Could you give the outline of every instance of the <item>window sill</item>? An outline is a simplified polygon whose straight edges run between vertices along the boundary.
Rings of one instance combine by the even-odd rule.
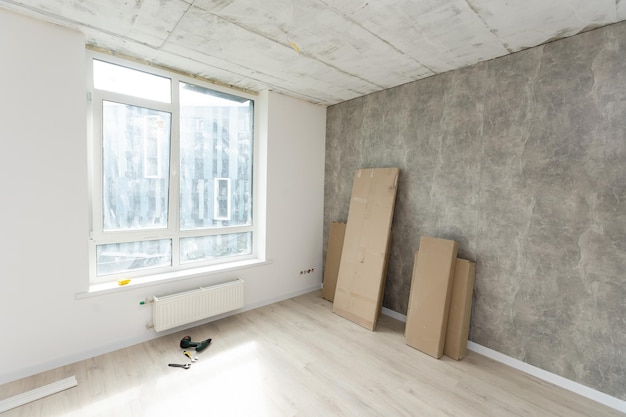
[[[251,259],[231,263],[193,269],[134,278],[127,285],[119,285],[116,281],[96,284],[90,284],[88,290],[83,292],[79,292],[75,294],[75,299],[81,299],[114,293],[125,290],[134,289],[194,278],[232,271],[236,271],[241,269],[266,265],[271,264],[271,261],[259,259]]]

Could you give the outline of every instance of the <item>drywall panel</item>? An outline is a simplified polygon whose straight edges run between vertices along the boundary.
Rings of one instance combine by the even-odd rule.
[[[472,299],[476,268],[476,264],[471,261],[457,258],[455,268],[446,335],[444,347],[444,354],[447,356],[460,361],[467,353],[467,345],[471,314]]]
[[[333,309],[335,313],[368,329],[374,330],[381,306],[386,273],[387,259],[399,172],[398,168],[358,169],[354,176],[353,187],[335,295]]]
[[[346,223],[336,222],[332,222],[330,228],[327,250],[322,292],[322,297],[332,302],[334,301],[338,275],[346,227]]]
[[[407,319],[405,330],[405,340],[408,345],[439,359],[443,354],[456,261],[458,246],[455,241],[424,236],[420,240],[420,250],[416,253],[408,306]]]

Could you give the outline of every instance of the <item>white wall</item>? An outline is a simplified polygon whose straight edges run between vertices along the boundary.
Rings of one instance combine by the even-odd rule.
[[[267,192],[267,264],[239,271],[144,287],[125,287],[116,292],[81,298],[75,295],[87,289],[88,271],[88,201],[85,79],[84,74],[84,40],[82,34],[54,25],[0,10],[0,60],[0,138],[3,150],[0,154],[0,190],[2,197],[0,216],[0,330],[0,384],[95,355],[158,337],[144,326],[151,321],[151,306],[139,306],[139,301],[156,294],[166,294],[238,275],[246,281],[246,310],[319,288],[321,283],[325,120],[325,108],[268,92],[260,94],[257,105],[267,104],[259,123],[267,129],[262,136],[267,142],[256,150],[268,157],[268,165],[260,167],[267,180],[262,186]],[[302,276],[299,271],[311,267],[316,272]]]

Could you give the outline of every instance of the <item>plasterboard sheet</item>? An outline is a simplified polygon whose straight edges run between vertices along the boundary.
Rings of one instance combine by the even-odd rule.
[[[380,312],[386,275],[387,258],[391,234],[391,229],[399,172],[399,168],[372,168],[357,170],[354,177],[353,187],[334,300],[333,312],[370,330],[374,330]]]
[[[341,257],[346,227],[346,223],[338,222],[332,222],[330,228],[327,249],[322,292],[322,297],[332,302],[334,300]]]
[[[410,292],[405,331],[405,340],[408,345],[436,358],[440,358],[443,354],[449,311],[458,247],[457,243],[452,240],[421,236],[419,250],[416,255]]]
[[[467,343],[469,332],[471,313],[472,299],[475,277],[476,264],[471,261],[457,258],[455,266],[455,270],[445,342],[444,349],[444,354],[456,360],[460,360],[467,355]]]

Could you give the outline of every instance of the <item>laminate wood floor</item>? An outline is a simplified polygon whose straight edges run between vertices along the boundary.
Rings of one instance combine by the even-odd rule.
[[[403,337],[404,323],[383,315],[374,333],[332,313],[332,304],[321,298],[320,291],[308,294],[177,333],[0,386],[0,400],[75,375],[79,386],[6,412],[2,417],[57,417],[140,416],[161,417],[237,416],[254,417],[310,416],[491,416],[592,417],[625,416],[617,411],[532,377],[473,352],[459,362],[446,357],[436,360],[406,345]],[[168,367],[168,363],[185,363],[186,359],[178,345],[185,334],[196,340],[212,337],[213,343],[188,370]]]

